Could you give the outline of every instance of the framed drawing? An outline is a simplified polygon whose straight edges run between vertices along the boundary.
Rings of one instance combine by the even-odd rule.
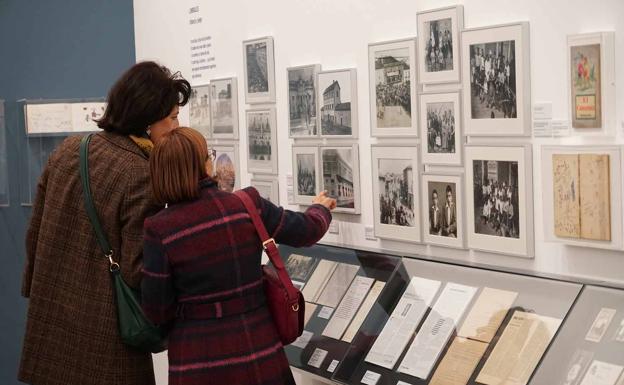
[[[248,104],[271,103],[275,103],[275,80],[274,57],[274,46],[272,37],[261,38],[243,41],[243,54],[245,74],[245,99]]]
[[[373,145],[371,150],[373,190],[374,224],[375,237],[411,242],[421,242],[421,233],[419,215],[419,191],[418,178],[419,172],[418,151],[416,147],[381,146]]]
[[[467,227],[468,248],[532,258],[534,254],[532,166],[531,145],[497,147],[489,146],[466,146],[465,152]]]
[[[277,144],[276,117],[275,107],[265,108],[251,109],[246,112],[248,143],[248,171],[254,173],[260,173],[277,174],[278,168],[277,155],[278,157]]]
[[[416,73],[415,69],[416,57],[416,39],[407,39],[395,41],[369,44],[368,48],[369,54],[369,88],[371,104],[370,112],[371,136],[418,136],[417,123],[417,115],[416,90],[412,85],[416,84]]]
[[[189,103],[189,121],[190,127],[200,132],[206,138],[210,137],[210,128],[211,124],[210,113],[210,84],[206,84],[192,87]]]
[[[422,222],[424,224],[423,235],[424,241],[431,244],[459,248],[464,248],[464,208],[462,179],[461,175],[448,175],[424,173],[422,177],[422,195],[423,199]]]
[[[463,5],[449,7],[425,11],[417,13],[417,21],[419,56],[419,77],[420,83],[428,84],[435,83],[456,83],[460,81],[460,73],[459,36],[463,28]]]
[[[318,73],[318,92],[317,115],[320,119],[320,134],[324,137],[334,137],[357,138],[358,134],[357,82],[355,69],[345,69],[343,70],[323,71]]]
[[[623,230],[621,205],[622,199],[622,148],[618,146],[542,146],[541,153],[545,241],[560,242],[577,246],[607,249],[623,249],[624,245],[621,235]]]
[[[238,92],[237,79],[233,76],[232,78],[216,79],[210,81],[210,111],[211,131],[212,137],[222,139],[238,139],[239,135],[238,114]]]
[[[294,138],[318,137],[317,102],[317,75],[321,69],[321,65],[317,64],[315,65],[292,67],[287,69],[288,84],[289,88],[288,93],[289,127],[289,137]]]
[[[591,133],[613,130],[615,125],[615,91],[614,32],[599,32],[586,34],[568,36],[567,41],[568,51],[567,55],[568,59],[569,87],[571,119],[572,127],[580,132]]]
[[[471,29],[462,31],[462,56],[466,59],[462,61],[464,131],[466,135],[525,136],[531,135],[531,106],[529,28],[528,21],[519,23]]]
[[[231,192],[240,188],[240,163],[239,158],[238,145],[234,144],[230,145],[220,145],[209,147],[209,156],[212,161],[212,175],[217,182],[220,189],[226,191]]]
[[[449,93],[442,93],[420,94],[420,109],[421,113],[420,117],[422,158],[424,164],[435,164],[458,165],[462,165],[462,157],[463,137],[461,127],[462,123],[460,109],[460,97],[459,92],[453,92]]]
[[[326,190],[329,196],[337,200],[337,207],[333,212],[355,214],[360,214],[360,187],[359,168],[358,147],[357,143],[350,146],[335,146],[321,147],[320,152],[320,158],[322,178],[320,191]]]
[[[292,146],[293,165],[294,203],[297,204],[310,205],[313,199],[320,191],[319,153],[318,147],[314,146]]]
[[[251,179],[251,186],[257,189],[261,197],[268,200],[274,204],[279,206],[279,185],[277,177],[255,177]]]

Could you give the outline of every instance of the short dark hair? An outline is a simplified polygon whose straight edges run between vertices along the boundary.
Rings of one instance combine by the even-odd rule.
[[[446,193],[449,193],[449,191],[452,195],[452,189],[450,185],[447,185],[446,188]]]
[[[181,76],[179,72],[173,73],[167,68],[152,61],[144,61],[134,65],[121,76],[109,91],[106,110],[103,116],[97,123],[99,127],[109,132],[114,132],[124,135],[142,135],[146,130],[148,126],[168,116],[176,105],[183,106],[188,102],[191,92],[190,83]]]

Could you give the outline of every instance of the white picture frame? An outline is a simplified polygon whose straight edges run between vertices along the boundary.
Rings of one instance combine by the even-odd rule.
[[[465,187],[467,215],[467,227],[466,235],[468,248],[472,249],[528,258],[534,258],[533,199],[532,172],[532,158],[530,145],[513,145],[497,147],[493,145],[465,146]],[[503,226],[504,218],[497,222],[494,209],[486,210],[488,214],[485,223],[482,221],[484,204],[480,203],[484,195],[492,197],[496,195],[496,190],[492,181],[500,185],[507,179],[512,181],[507,186],[517,183],[513,177],[514,162],[518,189],[512,188],[511,201],[518,203],[513,205],[513,212],[517,219],[513,219],[509,225]],[[491,187],[489,192],[483,193],[484,181],[475,180],[475,167],[481,169],[480,180],[485,173],[484,167],[488,168],[487,183]],[[499,167],[497,163],[502,163],[502,170],[507,169],[507,175],[498,178]],[[495,235],[502,231],[513,235],[507,236]],[[479,228],[475,225],[479,221]],[[494,201],[493,206],[498,202]]]
[[[462,175],[459,173],[454,174],[432,173],[427,172],[422,174],[421,182],[422,190],[422,206],[423,242],[433,245],[462,249],[465,248],[465,219],[464,183]],[[444,228],[444,223],[453,223],[452,214],[453,211],[447,211],[446,195],[447,195],[447,186],[451,187],[451,194],[454,194],[455,202],[455,232],[451,229],[446,231],[441,228],[439,232],[432,231],[431,216],[430,211],[432,207],[430,202],[434,188],[439,196],[440,211],[442,216],[442,226],[436,225]],[[446,218],[450,217],[450,221]]]
[[[604,134],[614,136],[616,131],[616,111],[615,100],[616,96],[615,83],[615,50],[614,46],[615,36],[614,32],[610,31],[570,35],[567,38],[567,49],[566,53],[567,63],[566,80],[568,91],[569,116],[572,128],[575,134],[588,135]],[[600,121],[592,124],[584,124],[580,119],[576,119],[576,110],[575,95],[573,95],[573,79],[575,75],[576,65],[573,63],[574,57],[573,49],[576,47],[579,51],[581,46],[588,46],[591,45],[599,45],[599,53],[600,67],[599,71],[600,85],[599,95],[595,98],[599,100],[600,112],[596,111],[596,107],[594,104],[594,114],[600,115]]]
[[[248,167],[248,171],[252,173],[277,174],[278,170],[277,126],[275,107],[268,106],[249,109],[246,111],[246,115]]]
[[[398,40],[368,44],[369,64],[369,84],[371,137],[418,137],[418,112],[417,95],[415,84],[417,84],[416,71],[416,38]],[[408,101],[410,106],[402,106],[400,98],[393,96],[399,93],[406,90],[409,94],[408,98],[403,97],[403,102]],[[378,87],[390,90],[390,96],[384,97]],[[384,100],[388,100],[386,105]]]
[[[321,187],[320,191],[327,191],[330,197],[337,199],[337,206],[333,211],[337,213],[357,214],[361,214],[359,161],[358,146],[356,143],[351,145],[321,146],[319,151],[319,158],[321,174]],[[346,177],[342,178],[344,181],[342,186],[337,184],[337,172],[346,173]]]
[[[622,155],[622,146],[617,145],[605,146],[597,145],[565,146],[543,145],[541,149],[541,173],[544,220],[544,239],[549,242],[556,242],[574,246],[602,249],[619,250],[624,249],[624,241],[621,235],[624,228],[622,206],[623,197],[622,184],[622,174],[624,157]],[[557,236],[555,231],[553,160],[553,154],[604,154],[609,155],[609,178],[610,188],[609,192],[610,210],[610,241],[604,241]]]
[[[376,237],[384,239],[390,239],[399,241],[417,243],[421,242],[420,201],[419,197],[420,193],[419,179],[420,169],[418,154],[418,147],[413,146],[373,145],[371,149],[374,217],[374,232]],[[384,210],[380,201],[384,200],[384,206],[390,205],[396,191],[390,192],[391,187],[395,189],[399,187],[399,202],[394,202],[401,205],[400,210]],[[410,187],[395,186],[399,183],[411,183],[411,198],[409,193]],[[408,213],[410,204],[412,208],[412,214]],[[408,214],[396,214],[402,212]]]
[[[243,41],[244,82],[245,90],[245,99],[247,104],[256,104],[275,103],[276,98],[275,81],[275,73],[274,44],[273,37],[267,36]],[[260,52],[260,58],[257,59],[257,52]],[[264,74],[264,67],[266,68],[266,74]]]
[[[312,64],[310,65],[297,66],[287,68],[288,100],[288,124],[290,138],[318,138],[320,131],[320,121],[318,115],[318,74],[322,68],[320,64]],[[315,116],[307,116],[310,112]]]
[[[250,182],[250,185],[255,188],[259,193],[261,197],[268,200],[275,205],[279,207],[279,182],[277,177],[253,177]]]
[[[191,93],[189,100],[189,123],[190,127],[198,131],[206,138],[210,138],[211,132],[211,118],[210,113],[211,109],[210,102],[210,86],[209,82],[204,84],[196,85],[192,86]]]
[[[426,93],[420,95],[420,121],[422,158],[423,164],[428,164],[449,165],[458,166],[462,164],[463,158],[463,149],[464,139],[462,127],[463,121],[461,117],[462,113],[459,91],[443,93]],[[447,151],[452,146],[454,152]],[[449,117],[448,114],[452,114],[452,121]],[[452,126],[453,132],[449,132]],[[437,127],[438,134],[435,133]]]
[[[459,83],[461,78],[460,37],[464,27],[464,14],[463,5],[457,5],[453,6],[423,11],[417,13],[418,48],[419,46],[418,58],[419,80],[421,84]],[[450,24],[451,31],[450,34],[451,40],[450,51],[439,48],[438,52],[442,51],[443,60],[431,60],[431,53],[435,54],[435,49],[430,48],[435,46],[435,44],[442,45],[441,40],[446,40],[437,35],[437,43],[433,26],[443,26],[447,31]],[[429,70],[433,68],[443,68],[445,69]],[[449,56],[451,59],[451,64],[449,69]],[[433,39],[434,43],[430,43]]]
[[[531,96],[529,26],[528,21],[508,24],[469,29],[463,31],[461,36],[462,50],[463,112],[465,136],[531,136]],[[491,52],[494,57],[498,49],[504,55],[503,70],[497,72],[499,77],[502,72],[504,87],[499,95],[485,80],[486,65],[492,74],[494,65],[484,59]],[[485,56],[477,54],[485,51]],[[510,99],[514,94],[516,99]]]
[[[218,184],[219,189],[230,192],[240,189],[241,183],[240,161],[238,144],[217,144],[209,147],[209,151],[213,164],[213,171],[211,176],[214,177]],[[231,171],[234,172],[234,183],[228,182]]]
[[[239,122],[238,99],[238,83],[236,77],[224,78],[212,79],[210,82],[210,118],[211,126],[210,130],[212,138],[239,140]]]
[[[318,96],[317,99],[317,115],[320,125],[320,136],[327,138],[357,138],[359,133],[358,114],[357,79],[357,73],[355,68],[324,71],[320,71],[317,75]],[[346,90],[349,92],[342,92]]]
[[[311,205],[314,198],[320,191],[321,181],[321,173],[319,159],[319,148],[316,146],[298,146],[296,145],[292,147],[293,199],[293,204],[306,205]],[[305,167],[305,173],[309,174],[304,178],[300,168]],[[309,170],[312,166],[314,173],[310,181]],[[314,186],[309,186],[309,182],[314,182]],[[306,189],[310,190],[306,193]]]

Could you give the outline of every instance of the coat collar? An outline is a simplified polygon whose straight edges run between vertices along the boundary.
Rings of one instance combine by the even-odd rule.
[[[145,159],[149,159],[140,148],[131,138],[127,136],[109,132],[104,131],[97,134],[101,137],[120,148],[138,155]]]
[[[217,187],[217,182],[213,179],[211,177],[207,177],[199,181],[200,190],[201,189],[209,188],[216,187]]]

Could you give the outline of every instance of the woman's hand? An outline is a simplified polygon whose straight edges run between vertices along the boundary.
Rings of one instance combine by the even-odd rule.
[[[315,197],[313,198],[312,203],[315,204],[319,204],[324,206],[330,211],[336,208],[336,200],[327,196],[327,191],[323,191]]]

